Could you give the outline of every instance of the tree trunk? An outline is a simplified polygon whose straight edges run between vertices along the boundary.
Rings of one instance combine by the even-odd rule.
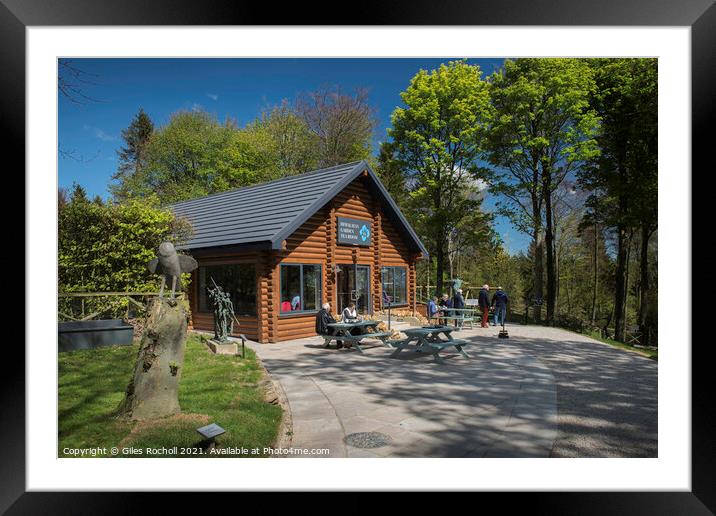
[[[533,284],[534,298],[537,299],[542,300],[543,290],[542,291],[543,281],[543,243],[540,228],[535,228],[533,233],[534,247],[533,274],[534,283]],[[535,322],[539,323],[541,320],[541,303],[535,303],[534,316]]]
[[[618,236],[617,253],[617,265],[615,279],[615,305],[614,309],[615,331],[615,340],[624,342],[625,338],[625,318],[626,296],[626,279],[628,264],[628,248],[627,229],[625,221],[628,210],[627,192],[628,180],[624,151],[622,151],[618,159],[619,184],[618,205],[618,215],[619,221],[617,227]]]
[[[617,264],[615,278],[615,303],[614,310],[615,332],[614,340],[624,341],[625,333],[624,311],[626,288],[625,281],[627,261],[627,245],[626,230],[621,224],[617,229],[618,233],[617,250]]]
[[[634,231],[630,230],[627,237],[626,262],[626,267],[624,283],[625,292],[624,295],[624,311],[623,316],[625,332],[625,338],[628,319],[629,286],[630,271],[632,256],[633,232]]]
[[[178,396],[179,383],[183,366],[187,327],[187,315],[181,303],[176,300],[155,298],[150,303],[146,326],[139,348],[134,374],[126,389],[125,398],[116,411],[118,416],[135,420],[151,419],[170,415],[180,411]]]
[[[556,280],[554,243],[554,234],[551,192],[549,187],[545,184],[544,194],[545,216],[546,221],[545,232],[545,240],[547,264],[546,270],[547,274],[547,298],[546,302],[547,306],[546,320],[549,325],[554,325],[554,319],[556,299]],[[549,182],[549,178],[545,181]]]
[[[593,327],[596,323],[597,300],[598,290],[598,227],[595,222],[593,230],[594,234],[593,237],[593,278],[592,301],[591,320],[591,324]]]
[[[443,284],[444,252],[444,247],[439,242],[436,248],[436,286],[437,290],[441,295],[443,292]]]
[[[648,265],[648,247],[651,234],[651,229],[646,224],[641,226],[640,272],[640,301],[638,321],[642,338],[641,344],[646,345],[651,345],[650,330],[647,326],[647,317],[650,289]]]

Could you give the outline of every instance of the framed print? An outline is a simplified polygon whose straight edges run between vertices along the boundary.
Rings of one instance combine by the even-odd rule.
[[[171,507],[183,502],[171,495],[184,491],[464,491],[486,496],[493,491],[514,491],[544,512],[710,513],[715,510],[712,421],[704,347],[692,346],[691,255],[691,179],[709,147],[715,12],[712,2],[473,2],[445,6],[399,3],[362,5],[347,22],[288,8],[277,13],[258,5],[176,3],[42,2],[1,0],[3,112],[9,148],[25,149],[27,220],[25,349],[10,345],[3,385],[4,453],[0,508],[10,514],[34,512],[110,513],[144,501],[134,491],[161,491]]]

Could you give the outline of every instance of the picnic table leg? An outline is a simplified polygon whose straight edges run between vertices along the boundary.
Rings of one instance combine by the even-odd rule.
[[[353,339],[348,341],[349,342],[356,347],[358,351],[362,354],[363,352],[362,348],[360,346],[359,342],[350,332],[350,330],[344,330],[344,336],[350,338],[348,339]]]
[[[458,352],[462,354],[465,358],[470,358],[470,356],[464,351],[463,346],[462,344],[457,344],[454,346],[458,351]],[[447,335],[446,333],[447,341],[452,341],[454,340],[452,336],[448,333]]]
[[[432,352],[432,356],[435,361],[439,363],[443,364],[444,362],[443,358],[439,356],[439,354],[442,349],[440,348],[433,348]]]
[[[393,358],[397,356],[404,348],[408,346],[410,342],[415,338],[412,337],[408,337],[402,341],[398,342],[395,343],[395,351],[389,356]]]
[[[459,352],[461,354],[465,357],[468,358],[470,358],[469,354],[466,354],[468,353],[464,351],[463,346],[458,344],[459,345],[455,345],[455,347]]]

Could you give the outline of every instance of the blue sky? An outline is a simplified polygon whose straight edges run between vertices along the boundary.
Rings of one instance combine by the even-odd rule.
[[[172,113],[182,109],[202,108],[224,120],[227,116],[236,119],[240,127],[254,119],[263,109],[280,103],[282,99],[294,99],[300,92],[311,91],[323,85],[340,85],[346,92],[360,86],[368,89],[370,102],[376,109],[379,122],[374,141],[376,152],[380,141],[385,139],[392,111],[401,104],[400,94],[419,69],[432,69],[452,59],[234,59],[75,59],[72,64],[84,72],[91,83],[83,86],[83,92],[96,101],[80,104],[74,103],[59,95],[58,145],[65,151],[70,152],[77,159],[59,158],[59,187],[69,187],[75,182],[85,187],[90,195],[108,196],[107,187],[116,168],[116,151],[122,143],[120,134],[141,106],[158,126],[165,124]],[[528,238],[514,230],[507,221],[500,218],[497,222],[497,229],[510,252],[522,251],[528,244]],[[470,59],[470,63],[477,64],[488,75],[501,66],[503,59]],[[489,210],[495,205],[489,194],[484,207]]]

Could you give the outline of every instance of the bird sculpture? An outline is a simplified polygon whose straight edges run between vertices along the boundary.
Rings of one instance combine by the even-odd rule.
[[[158,247],[157,258],[152,259],[148,264],[148,268],[151,273],[162,274],[162,279],[159,297],[163,298],[165,284],[170,280],[172,285],[171,292],[171,298],[174,299],[175,289],[181,288],[180,273],[187,273],[196,269],[198,265],[195,259],[186,255],[178,255],[174,246],[171,242],[164,242]]]

